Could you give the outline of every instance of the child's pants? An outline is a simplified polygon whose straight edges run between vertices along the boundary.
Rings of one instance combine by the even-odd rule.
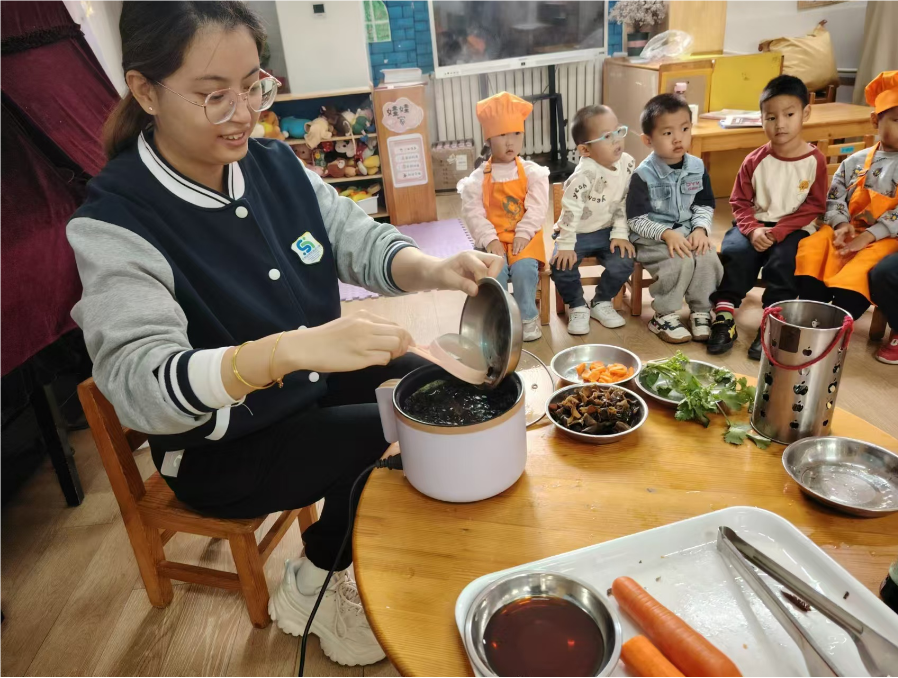
[[[898,327],[898,259],[897,252],[882,259],[868,274],[869,287],[873,303],[883,311],[889,324],[893,329]],[[870,303],[864,295],[854,290],[826,286],[823,282],[811,276],[800,276],[797,278],[802,298],[827,303],[831,303],[845,310],[857,321],[868,310]]]
[[[737,309],[749,291],[757,284],[758,276],[761,271],[767,286],[762,297],[762,306],[766,308],[782,301],[796,299],[799,293],[795,277],[795,267],[796,255],[800,241],[809,234],[803,230],[796,230],[763,252],[756,251],[749,240],[735,225],[724,236],[719,257],[724,269],[723,278],[716,292],[710,296],[712,303],[731,302]],[[776,224],[764,224],[771,227]]]
[[[637,261],[642,264],[655,280],[649,289],[653,299],[652,307],[657,315],[664,315],[678,311],[682,306],[684,297],[691,312],[707,312],[711,310],[710,295],[715,291],[723,276],[723,269],[716,251],[712,250],[703,254],[682,258],[676,254],[672,257],[665,242],[639,237],[635,241],[637,253]]]
[[[590,305],[613,300],[633,271],[634,261],[631,257],[622,257],[620,252],[610,252],[611,229],[606,228],[590,233],[578,234],[574,250],[578,258],[572,269],[562,271],[552,266],[552,277],[558,291],[570,309],[586,306],[579,268],[584,258],[593,256],[599,259],[604,269]]]
[[[523,321],[531,321],[538,318],[539,314],[536,303],[536,294],[539,278],[539,262],[535,259],[519,259],[515,264],[510,266],[506,263],[497,277],[498,282],[506,289],[510,278],[513,288],[513,296],[518,305],[520,312]]]
[[[893,331],[898,331],[898,254],[893,254],[886,257],[873,268],[869,275],[870,290],[873,303],[880,307]]]

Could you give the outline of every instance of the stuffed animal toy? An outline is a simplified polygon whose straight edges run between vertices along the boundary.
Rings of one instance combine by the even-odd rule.
[[[341,178],[345,176],[346,159],[342,158],[338,158],[338,159],[328,164],[326,169],[328,177]]]
[[[317,167],[321,169],[323,174],[327,164],[325,153],[319,149],[315,149],[313,152],[313,164]]]
[[[336,135],[341,136],[347,136],[351,133],[352,125],[343,116],[339,114],[334,106],[329,105],[321,107],[321,116],[327,120],[329,124],[333,126]]]
[[[363,154],[362,160],[369,158],[377,153],[378,143],[376,137],[370,137],[366,143],[367,147]]]
[[[292,147],[295,153],[307,167],[314,167],[314,151],[305,144],[297,144]]]
[[[325,118],[320,117],[310,122],[305,123],[305,139],[308,145],[314,149],[320,144],[322,140],[330,139],[333,135],[329,123]]]
[[[346,177],[355,177],[358,173],[358,169],[356,165],[354,160],[350,159],[346,161],[346,165],[344,169],[344,173]]]
[[[368,127],[371,123],[373,112],[370,117],[368,114],[370,110],[366,111],[365,109],[358,109],[354,115],[354,119],[352,125],[352,133],[356,135],[361,135]]]
[[[356,144],[354,140],[344,140],[335,142],[335,151],[340,154],[344,155],[348,158],[354,158],[356,153]]]
[[[278,117],[273,111],[267,110],[260,115],[259,122],[263,127],[265,131],[265,138],[273,138],[281,140],[285,139],[286,135],[280,129]]]
[[[311,122],[310,120],[297,118],[291,116],[283,118],[280,122],[281,130],[290,138],[299,139],[304,138],[306,131],[305,124]]]
[[[253,138],[265,138],[265,128],[261,123],[257,123],[251,132],[250,137]]]
[[[378,155],[373,155],[363,160],[363,166],[367,168],[369,174],[377,174],[380,169],[380,159]]]
[[[331,141],[322,141],[320,145],[321,150],[326,153],[330,153],[334,152],[335,148],[335,142]]]

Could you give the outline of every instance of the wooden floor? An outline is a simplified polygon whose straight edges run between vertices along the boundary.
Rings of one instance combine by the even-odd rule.
[[[2,607],[6,619],[2,626],[2,675],[296,675],[299,641],[272,626],[264,630],[252,629],[240,594],[184,584],[176,585],[174,600],[166,610],[153,609],[148,603],[116,503],[88,431],[72,435],[79,472],[84,483],[85,501],[79,508],[67,508],[48,462],[2,510]],[[837,404],[898,437],[895,405],[898,401],[898,368],[874,362],[875,345],[867,341],[869,314],[861,321],[852,343]],[[460,293],[433,292],[392,299],[381,298],[345,304],[346,312],[364,308],[406,325],[418,342],[426,343],[442,333],[456,330],[463,297]],[[627,326],[609,331],[593,321],[591,334],[579,338],[567,335],[565,318],[554,314],[540,341],[524,345],[547,363],[557,350],[579,343],[610,343],[627,347],[646,359],[670,355],[675,349],[650,334],[645,326],[652,312],[647,302],[642,318],[627,317]],[[170,559],[234,570],[225,542],[179,534],[166,547]],[[738,373],[755,374],[759,366],[744,355],[760,320],[760,293],[755,290],[738,313],[739,343],[729,355],[713,359]],[[397,675],[388,661],[363,669],[345,669],[326,660],[313,637],[307,660],[306,675],[359,676]],[[285,559],[299,555],[302,546],[295,524],[265,565],[270,589],[278,585]],[[439,218],[458,216],[457,196],[438,198]],[[731,217],[722,203],[715,218],[715,241],[719,243]],[[138,465],[146,476],[154,470],[147,449],[137,452]],[[694,343],[681,346],[687,355],[705,357],[705,347]]]

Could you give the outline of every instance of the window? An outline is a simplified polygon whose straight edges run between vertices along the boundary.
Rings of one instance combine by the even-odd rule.
[[[391,41],[391,30],[389,20],[389,14],[384,2],[381,0],[364,0],[364,7],[367,39],[369,43],[386,42]]]

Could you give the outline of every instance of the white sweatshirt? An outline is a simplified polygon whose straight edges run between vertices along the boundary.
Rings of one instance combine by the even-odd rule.
[[[484,249],[491,242],[499,239],[494,225],[488,220],[483,202],[483,188],[484,174],[482,165],[470,175],[458,183],[457,188],[462,200],[462,218],[474,242],[475,248]],[[516,237],[523,237],[529,240],[543,227],[549,203],[549,170],[531,161],[521,159],[528,182],[528,188],[525,200],[525,214],[516,227]],[[492,180],[496,183],[502,183],[518,179],[517,163],[494,163],[492,165]]]
[[[611,170],[587,157],[581,157],[574,172],[565,183],[561,215],[554,229],[558,234],[555,242],[558,250],[574,250],[578,233],[590,233],[611,227],[611,238],[626,240],[629,234],[626,215],[626,197],[630,179],[635,167],[635,160],[628,154],[624,152]]]

